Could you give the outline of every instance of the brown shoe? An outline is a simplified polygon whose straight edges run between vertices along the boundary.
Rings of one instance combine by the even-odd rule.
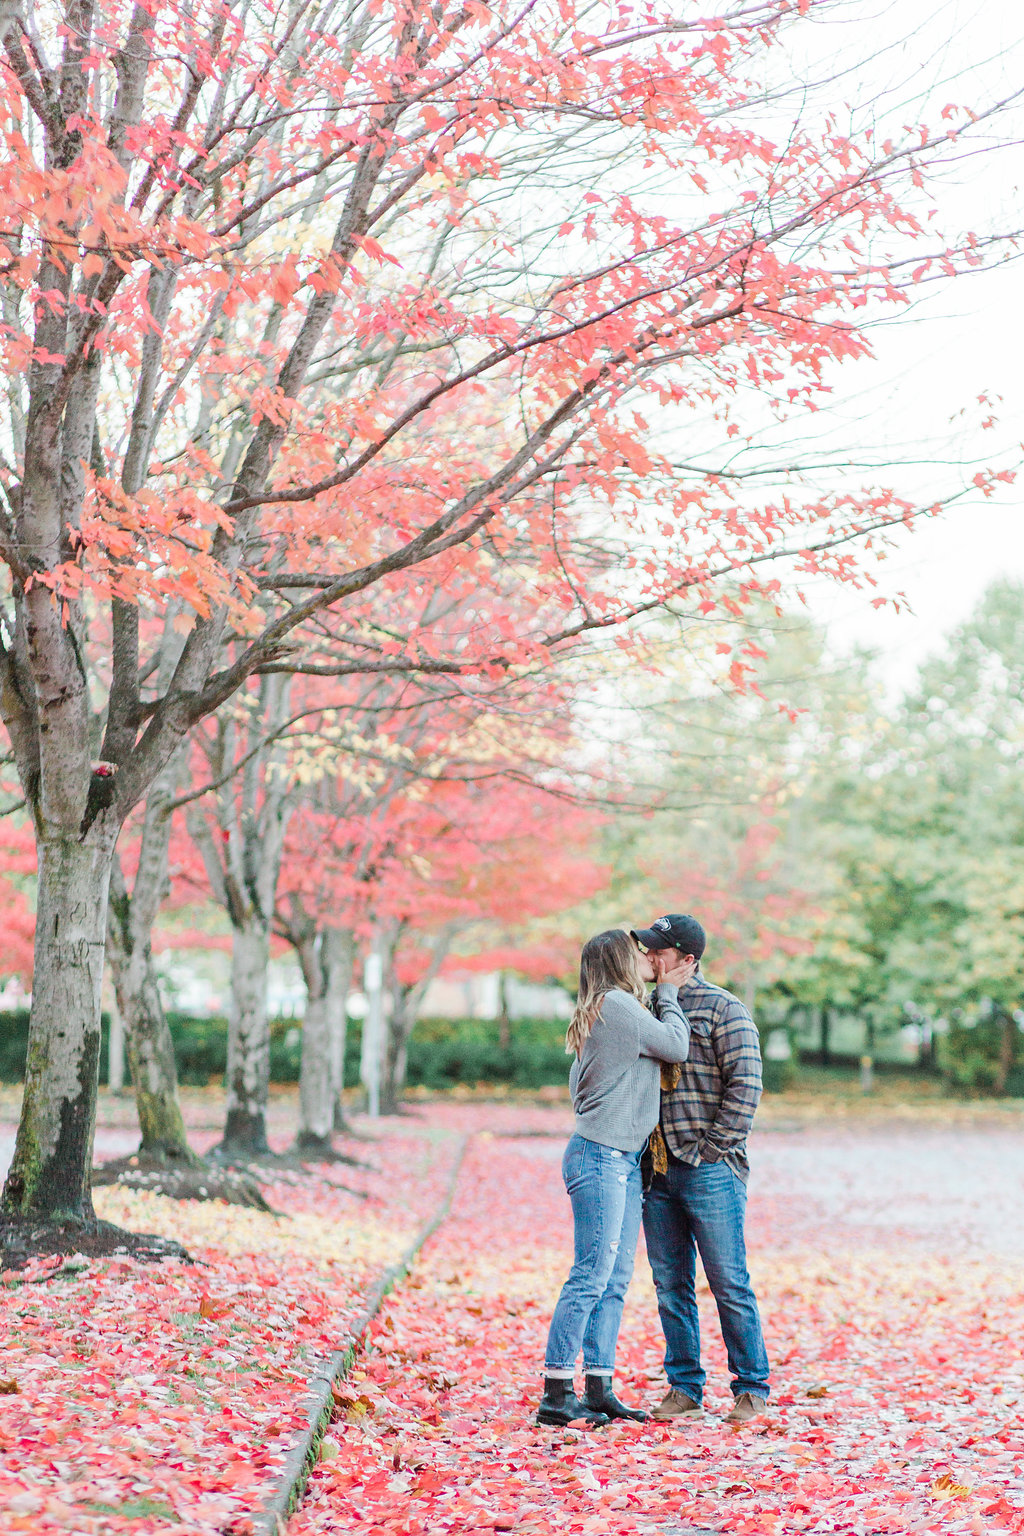
[[[754,1394],[744,1392],[737,1395],[733,1408],[723,1421],[730,1424],[743,1424],[765,1413],[767,1405],[766,1400]]]
[[[660,1404],[652,1411],[651,1419],[663,1422],[679,1419],[697,1419],[703,1417],[703,1407],[678,1389],[669,1387]]]

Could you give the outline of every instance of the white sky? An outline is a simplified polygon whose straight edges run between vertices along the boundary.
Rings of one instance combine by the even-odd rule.
[[[920,520],[911,533],[901,533],[876,572],[879,588],[860,592],[823,584],[809,594],[813,613],[826,623],[835,646],[866,645],[879,650],[886,679],[896,689],[911,682],[917,665],[941,643],[943,635],[966,618],[990,582],[1003,575],[1024,581],[1024,474],[1016,484],[1001,489],[998,500],[975,495],[936,518]],[[923,416],[930,419],[930,433],[937,441],[962,405],[977,410],[977,396],[985,390],[1004,397],[995,407],[1001,423],[994,431],[958,434],[957,441],[1000,464],[1016,453],[1024,460],[1024,327],[1021,294],[1024,266],[1014,263],[1001,271],[969,280],[945,297],[960,301],[959,311],[896,329],[887,336],[874,372],[892,366],[896,386],[883,391],[880,410],[896,438],[912,440]],[[907,605],[874,609],[871,598],[882,595],[896,599],[902,592]],[[912,468],[897,475],[900,488],[912,496],[916,474]]]
[[[858,395],[846,405],[848,442],[869,452],[891,442],[895,454],[950,462],[949,485],[969,479],[980,463],[1004,465],[1015,457],[1024,460],[1024,257],[997,270],[965,278],[927,296],[906,320],[875,334],[876,364],[857,364],[843,384]],[[808,594],[814,616],[825,622],[837,649],[858,643],[879,650],[882,673],[894,691],[912,682],[916,667],[969,612],[990,582],[1004,574],[1024,581],[1024,473],[1017,485],[1004,489],[997,505],[975,495],[937,520],[918,523],[914,533],[901,535],[877,574],[882,584],[871,592],[822,585]],[[897,32],[903,39],[857,75],[860,89],[846,90],[854,99],[877,83],[919,76],[939,108],[948,100],[976,106],[1019,89],[1024,77],[1024,3],[1020,0],[843,0],[836,11],[842,22],[821,29],[821,47],[828,51],[840,37],[845,52],[882,45]],[[1010,231],[1024,227],[1024,148],[1012,143],[955,171],[941,190],[938,203],[948,228]],[[899,490],[912,499],[918,486],[925,497],[937,481],[933,462],[891,475]],[[978,394],[1002,395],[996,428],[981,432]],[[872,597],[902,593],[909,599],[904,611],[872,608]],[[1020,114],[997,135],[1024,134]],[[957,474],[954,461],[961,456],[975,460],[967,474]]]
[[[904,538],[889,562],[878,592],[870,595],[905,593],[909,602],[900,610],[871,608],[871,596],[846,590],[814,593],[811,610],[825,623],[833,645],[840,650],[859,644],[878,652],[880,672],[891,689],[900,692],[913,681],[917,666],[942,644],[943,636],[967,617],[989,584],[998,576],[1012,576],[1024,583],[1024,510],[1020,506],[997,508],[973,505],[949,514],[941,523]]]

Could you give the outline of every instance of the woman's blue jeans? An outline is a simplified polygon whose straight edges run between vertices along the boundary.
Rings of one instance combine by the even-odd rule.
[[[562,1164],[563,1179],[572,1204],[574,1220],[574,1264],[561,1292],[550,1326],[545,1357],[545,1374],[572,1378],[581,1348],[585,1372],[610,1373],[614,1367],[616,1346],[625,1296],[633,1272],[643,1201],[639,1153],[624,1152],[590,1141],[574,1133],[566,1148]]]

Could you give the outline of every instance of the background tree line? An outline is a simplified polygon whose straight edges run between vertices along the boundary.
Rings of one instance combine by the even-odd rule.
[[[493,967],[571,986],[575,946],[595,927],[682,906],[704,916],[712,935],[708,972],[747,999],[764,1026],[800,1019],[803,1041],[837,1056],[836,1020],[858,1020],[868,1050],[910,1024],[921,1034],[920,1060],[941,1069],[954,1087],[983,1092],[1019,1091],[1024,1049],[1022,952],[1024,827],[1016,766],[1023,721],[1024,591],[996,583],[899,700],[886,691],[884,657],[831,657],[823,633],[805,618],[757,612],[758,646],[739,685],[731,673],[738,640],[723,617],[702,622],[682,647],[678,626],[661,617],[648,637],[650,670],[627,702],[607,669],[575,695],[576,735],[556,730],[550,677],[543,719],[530,724],[535,780],[524,782],[528,758],[504,719],[476,714],[459,735],[462,756],[420,758],[395,751],[386,728],[342,743],[327,722],[330,753],[307,727],[272,744],[269,794],[243,771],[223,784],[201,817],[185,794],[171,816],[161,924],[174,942],[224,942],[236,928],[226,890],[236,820],[247,821],[251,865],[269,885],[276,945],[290,944],[308,993],[298,1050],[266,1016],[266,960],[233,965],[229,1052],[239,1053],[245,999],[255,995],[262,1019],[243,1036],[263,1064],[250,1101],[262,1121],[271,1074],[303,1083],[302,1151],[330,1156],[332,1129],[345,1123],[341,1089],[375,1084],[384,1111],[399,1103],[427,983],[445,966]],[[559,1025],[431,1025],[413,1053],[413,1080],[434,1084],[492,1078],[527,1084],[560,1079]],[[30,976],[31,864],[17,820],[8,819],[4,863],[9,931],[22,938],[22,969]],[[151,1125],[153,1097],[177,1115],[174,1057],[150,949],[146,992],[170,1057],[156,1077],[131,1060],[144,1130]],[[180,1026],[178,1049],[192,1077],[231,1069],[208,1025]],[[381,1001],[375,1041],[361,1019],[346,1051],[346,999],[370,980]],[[191,1159],[183,1126],[172,1138],[143,1137],[149,1154]],[[145,818],[125,840],[125,867],[131,872],[145,837]],[[388,706],[409,745],[409,688]],[[434,699],[425,744],[453,721]],[[224,1155],[265,1154],[265,1139],[232,1145],[228,1135]],[[195,772],[210,773],[212,735],[195,756]],[[289,819],[280,844],[271,813]],[[506,751],[481,744],[496,731]]]

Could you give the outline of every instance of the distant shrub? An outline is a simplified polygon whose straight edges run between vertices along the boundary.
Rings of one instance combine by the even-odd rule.
[[[407,1080],[411,1086],[442,1089],[457,1085],[490,1082],[528,1089],[567,1083],[570,1063],[564,1051],[564,1021],[527,1019],[513,1021],[509,1027],[508,1046],[502,1046],[498,1021],[424,1019],[417,1024],[409,1044]]]
[[[0,1081],[7,1083],[17,1083],[23,1079],[27,1048],[29,1015],[27,1010],[0,1011]]]
[[[1024,1096],[1024,1038],[1014,1022],[1000,1012],[995,1012],[972,1025],[953,1024],[942,1040],[942,1067],[947,1084],[952,1091],[983,1095]],[[1004,1066],[1003,1052],[1009,1048],[1009,1070]]]
[[[799,1055],[795,1031],[789,1027],[775,1023],[758,1027],[762,1054],[762,1072],[763,1088],[766,1093],[782,1092],[793,1086],[799,1076]],[[790,1049],[789,1059],[779,1060],[771,1059],[766,1050],[771,1035],[784,1032],[788,1038]]]

